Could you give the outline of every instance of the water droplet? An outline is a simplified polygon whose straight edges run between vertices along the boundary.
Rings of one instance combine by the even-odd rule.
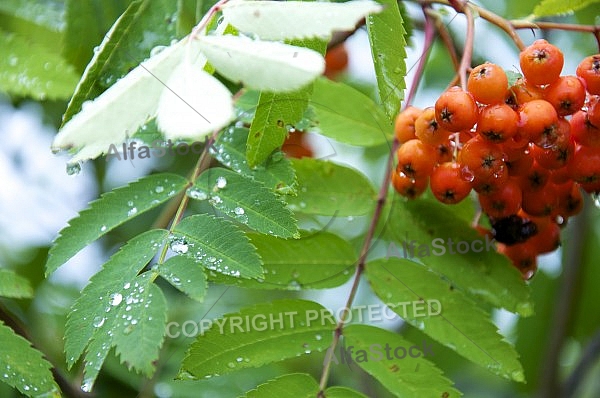
[[[93,385],[93,381],[90,379],[85,379],[81,386],[81,390],[85,392],[91,392]]]
[[[234,213],[237,215],[243,215],[245,213],[244,209],[240,207],[236,207],[234,210]]]
[[[208,195],[203,191],[197,188],[193,187],[187,189],[186,194],[188,196],[193,199],[198,200],[204,200],[208,199]]]
[[[131,286],[132,285],[128,282],[124,284],[123,288],[126,290],[130,288]]]
[[[235,363],[231,362],[229,362],[227,366],[230,368],[235,368],[236,364],[235,366]]]
[[[102,225],[104,226],[101,226],[100,230],[101,232],[105,232],[107,229],[106,225]]]
[[[158,193],[162,193],[164,191],[164,187],[162,186],[158,186],[155,188],[155,192]]]
[[[188,246],[185,242],[181,241],[173,241],[170,246],[173,251],[179,254],[184,254],[188,252],[189,248]]]
[[[461,168],[461,178],[466,181],[469,182],[473,182],[474,178],[475,178],[474,174],[469,168],[465,166],[466,167]]]
[[[119,293],[114,293],[110,295],[110,303],[112,306],[116,306],[120,304],[122,302],[123,296]]]
[[[73,176],[78,175],[81,171],[81,163],[77,162],[78,163],[67,163],[66,170],[67,174],[71,176]]]
[[[237,362],[242,362],[243,360],[243,358],[241,357],[239,357],[237,358],[236,359]]]
[[[594,205],[598,208],[600,208],[600,192],[595,192],[591,194],[592,200],[593,198]]]
[[[136,209],[138,208],[134,207],[133,208],[129,210],[127,214],[128,216],[129,217],[130,217],[136,214],[138,210]]]
[[[93,326],[96,328],[102,327],[105,322],[106,319],[103,317],[98,317],[100,316],[96,317],[95,317],[93,322]]]
[[[318,339],[318,341],[322,340],[322,336],[319,334],[318,333],[315,337],[317,341]]]
[[[221,176],[219,177],[218,177],[216,182],[216,186],[218,189],[222,189],[226,187],[227,183],[227,181],[225,177]]]

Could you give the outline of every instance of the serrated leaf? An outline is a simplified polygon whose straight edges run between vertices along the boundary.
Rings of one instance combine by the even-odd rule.
[[[328,388],[325,392],[326,398],[368,398],[367,396],[359,392],[345,387],[336,386]]]
[[[299,240],[287,240],[256,234],[248,235],[262,259],[266,277],[257,281],[253,280],[243,280],[222,275],[211,276],[210,280],[218,283],[258,289],[283,289],[287,290],[310,289],[321,289],[335,287],[345,283],[351,276],[357,258],[353,248],[348,242],[336,235],[326,232],[310,233],[305,231]]]
[[[490,321],[490,316],[459,290],[453,288],[451,283],[421,265],[405,259],[392,258],[388,260],[378,260],[366,263],[366,274],[373,291],[384,301],[391,304],[413,302],[425,300],[421,306],[407,305],[400,305],[392,309],[408,323],[418,328],[432,338],[455,351],[460,355],[498,375],[520,382],[524,381],[523,369],[518,359],[518,355],[514,348],[498,334],[497,327]],[[437,307],[426,300],[436,300],[441,304]]]
[[[78,81],[78,77],[73,67],[67,63],[64,59],[53,50],[14,33],[10,33],[0,30],[0,47],[3,53],[0,59],[0,90],[14,96],[32,97],[37,100],[58,99],[65,99],[70,96]]]
[[[212,168],[207,170],[199,176],[188,193],[192,198],[197,197],[207,199],[212,206],[241,223],[261,233],[285,238],[298,237],[296,222],[290,210],[286,208],[284,203],[271,191],[258,182],[234,172],[223,168]]]
[[[534,9],[533,14],[538,17],[552,16],[553,15],[570,13],[579,10],[592,4],[599,3],[600,0],[542,0]]]
[[[181,255],[185,255],[191,258],[208,269],[236,277],[247,278],[255,278],[263,276],[260,258],[244,233],[234,224],[226,220],[205,214],[200,214],[185,218],[177,225],[170,243],[172,250]]]
[[[159,274],[169,282],[173,286],[193,299],[202,302],[207,292],[207,283],[205,274],[203,269],[196,264],[191,258],[184,256],[173,256],[158,267]]]
[[[191,377],[199,379],[209,376],[226,374],[237,370],[260,367],[267,364],[319,351],[325,350],[331,343],[335,324],[334,319],[326,309],[317,303],[304,300],[278,300],[268,303],[242,308],[239,313],[229,314],[216,321],[210,329],[202,335],[191,345],[183,362],[180,377]],[[244,327],[238,320],[244,321],[249,318],[249,328]]]
[[[108,2],[100,0],[83,1],[77,0],[67,0],[65,3],[65,25],[64,43],[62,52],[66,59],[80,71],[83,71],[86,66],[93,55],[93,48],[103,40],[105,34],[114,22],[127,8],[127,2],[124,0],[119,0]]]
[[[424,198],[417,201],[392,200],[389,214],[383,221],[385,225],[383,234],[390,242],[387,251],[387,256],[400,257],[415,257],[447,279],[457,288],[473,296],[523,316],[533,315],[533,308],[529,295],[529,289],[519,273],[505,257],[495,252],[495,247],[489,239],[484,238],[471,228],[468,221],[448,210],[446,206],[431,198]],[[412,240],[415,246],[423,245],[427,247],[407,250],[408,255],[404,256],[404,246],[409,246]],[[459,253],[456,246],[458,242],[466,242],[468,249],[460,248],[465,253]],[[434,244],[443,248],[437,249]]]
[[[374,1],[351,1],[343,3],[330,3],[289,1],[285,2],[236,0],[226,3],[222,8],[225,20],[241,31],[255,34],[265,40],[278,40],[317,37],[327,38],[335,31],[350,31],[355,29],[357,23],[368,14],[382,11],[382,7]]]
[[[218,80],[206,72],[198,65],[184,59],[182,63],[176,67],[166,84],[159,101],[156,120],[158,126],[167,139],[189,138],[199,140],[215,130],[219,130],[228,124],[234,117],[231,92]]]
[[[281,194],[291,194],[295,193],[295,172],[290,162],[281,151],[275,151],[262,166],[254,168],[249,167],[246,157],[246,144],[249,130],[246,128],[239,128],[231,127],[223,132],[218,138],[215,143],[210,149],[211,153],[218,161],[240,174],[251,178],[262,183],[268,188]]]
[[[198,37],[196,41],[206,57],[219,73],[236,83],[240,82],[252,89],[280,92],[293,91],[306,85],[323,73],[325,65],[323,57],[315,51],[309,49],[276,42],[260,41],[241,36],[226,35],[222,36],[206,36]]]
[[[71,161],[75,162],[95,158],[100,155],[107,153],[111,144],[119,144],[135,133],[138,129],[157,113],[159,98],[165,88],[163,82],[167,81],[176,67],[180,64],[185,48],[185,39],[163,50],[158,54],[143,62],[92,101],[82,105],[82,110],[63,125],[52,144],[52,150],[57,151],[63,149],[72,149],[76,151]]]
[[[297,373],[280,376],[258,386],[257,388],[247,392],[242,398],[261,398],[284,397],[284,396],[298,398],[314,398],[319,391],[319,385],[313,377],[307,374]]]
[[[516,72],[512,70],[505,70],[505,73],[508,79],[508,88],[512,87],[517,81],[518,79],[523,78],[523,75],[520,73]]]
[[[340,142],[352,145],[363,146],[374,146],[383,144],[392,139],[392,124],[381,108],[365,95],[345,84],[334,82],[321,78],[316,80],[313,86],[313,94],[311,98],[311,106],[314,110],[319,132]]]
[[[291,128],[301,121],[307,109],[312,91],[312,85],[308,85],[291,93],[279,93],[261,92],[255,109],[248,137],[246,154],[250,167],[254,167],[262,163],[271,155],[273,151],[281,147]],[[292,40],[289,44],[308,48],[324,55],[327,43],[321,40]]]
[[[89,207],[81,212],[78,216],[69,221],[69,225],[61,230],[59,235],[50,249],[48,260],[46,264],[46,275],[50,274],[90,243],[99,238],[118,226],[135,217],[161,204],[183,190],[187,183],[186,179],[175,174],[165,173],[142,178],[128,185],[103,194],[100,198],[90,203]]]
[[[348,351],[353,346],[353,359],[355,363],[368,373],[374,377],[393,394],[398,397],[458,397],[462,395],[458,390],[454,389],[450,380],[443,376],[442,371],[426,358],[427,353],[422,351],[418,357],[413,357],[405,353],[405,357],[401,359],[395,356],[395,347],[402,347],[407,351],[414,345],[397,334],[380,328],[364,325],[349,325],[344,330],[345,347]],[[391,347],[393,354],[383,349],[387,346]],[[364,355],[358,351],[364,350]]]
[[[293,159],[292,164],[296,171],[298,195],[287,199],[289,207],[293,210],[301,213],[338,216],[353,216],[362,215],[372,211],[376,198],[376,194],[369,180],[362,174],[354,169],[327,161],[317,160],[309,158]]]
[[[17,298],[29,298],[33,297],[34,292],[29,280],[15,273],[14,271],[5,269],[0,269],[0,297]]]
[[[258,105],[255,111],[255,116],[252,122],[247,142],[247,149],[246,156],[250,167],[254,167],[265,161],[276,149],[281,147],[285,140],[292,125],[301,119],[305,108],[308,104],[309,94],[306,89],[302,89],[298,92],[287,94],[278,94],[267,92],[261,92]]]
[[[406,57],[406,33],[397,0],[380,0],[384,7],[382,12],[368,16],[366,25],[376,74],[379,97],[389,119],[393,121],[398,114],[403,96],[403,92],[406,87],[405,81],[406,71],[405,61]]]
[[[10,328],[0,321],[0,360],[0,380],[5,383],[17,389],[26,396],[32,397],[33,396],[37,397],[47,394],[44,396],[60,397],[59,389],[54,381],[53,376],[50,370],[52,365],[43,358],[43,354],[31,346],[30,342],[18,335]]]
[[[87,347],[84,384],[82,388],[90,390],[111,347],[116,345],[122,360],[127,362],[137,370],[149,374],[152,370],[152,361],[156,359],[166,321],[166,305],[161,293],[150,287],[152,280],[147,274],[137,276],[153,257],[165,242],[169,231],[161,230],[150,230],[132,239],[107,261],[99,272],[94,275],[77,300],[67,318],[65,337],[65,351],[69,368],[75,363]],[[130,339],[125,333],[136,335],[136,341],[132,344]],[[136,321],[133,325],[134,316]]]
[[[170,16],[175,12],[176,3],[170,0],[142,0],[131,2],[123,14],[117,19],[93,54],[92,58],[88,64],[63,117],[63,125],[80,111],[84,102],[95,98],[136,67],[143,60],[152,55],[151,50],[156,49],[169,45],[175,37],[174,22]],[[133,131],[128,134],[133,135]],[[151,30],[152,34],[148,34]]]

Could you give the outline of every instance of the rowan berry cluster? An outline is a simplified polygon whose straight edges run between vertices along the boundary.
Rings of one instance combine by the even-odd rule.
[[[409,106],[396,117],[395,134],[400,144],[397,153],[397,166],[392,175],[392,184],[398,193],[411,199],[417,198],[430,186],[433,195],[442,203],[455,204],[466,198],[472,190],[476,192],[482,210],[489,217],[494,238],[498,241],[498,251],[506,255],[527,279],[537,270],[537,255],[555,250],[560,242],[560,226],[582,209],[582,190],[589,193],[600,192],[600,54],[585,58],[579,65],[575,76],[561,76],[564,55],[558,48],[544,40],[538,40],[520,53],[521,76],[510,86],[506,72],[496,64],[485,63],[472,69],[467,79],[466,90],[454,86],[442,94],[433,107],[422,109]]]

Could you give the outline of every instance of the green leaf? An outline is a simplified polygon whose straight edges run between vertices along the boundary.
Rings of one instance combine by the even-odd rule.
[[[268,158],[264,164],[255,168],[250,168],[246,156],[246,143],[248,139],[248,129],[231,127],[225,130],[218,138],[213,146],[209,148],[211,153],[219,162],[240,174],[253,179],[262,183],[268,188],[282,194],[290,194],[295,193],[295,172],[290,162],[281,151],[276,151]]]
[[[182,220],[176,227],[170,241],[171,250],[181,255],[185,255],[191,258],[208,269],[236,277],[247,278],[255,278],[263,276],[260,258],[244,233],[234,224],[226,220],[205,214],[201,214],[188,217]]]
[[[297,92],[288,94],[282,93],[277,94],[268,92],[261,92],[259,102],[255,112],[255,116],[252,122],[248,137],[246,154],[249,166],[254,167],[265,161],[275,149],[280,148],[287,137],[288,131],[294,123],[298,122],[302,117],[308,103],[308,98],[310,94],[305,87]]]
[[[293,374],[289,374],[278,377],[258,386],[256,389],[249,391],[242,397],[246,398],[262,398],[283,397],[306,398],[314,398],[319,391],[319,385],[313,377],[307,374],[297,373]]]
[[[73,67],[58,55],[54,49],[45,47],[16,34],[0,30],[0,44],[3,54],[0,58],[0,90],[14,96],[22,96],[31,97],[37,100],[56,99],[65,99],[70,96],[77,83],[78,77]]]
[[[393,310],[408,323],[418,328],[429,336],[455,351],[460,355],[498,375],[520,382],[524,381],[523,369],[518,359],[518,355],[512,346],[499,335],[496,327],[491,321],[488,314],[481,309],[468,297],[439,275],[430,271],[425,267],[409,260],[393,258],[388,260],[377,260],[366,264],[366,274],[373,290],[384,301],[396,306]],[[421,301],[422,305],[405,305],[399,303],[411,303]],[[428,300],[437,300],[440,304],[433,304]]]
[[[163,173],[142,178],[128,185],[103,194],[100,198],[90,203],[89,207],[81,212],[78,216],[69,221],[69,225],[61,230],[59,235],[50,249],[49,256],[46,266],[46,275],[50,274],[89,244],[125,222],[155,207],[168,200],[183,189],[187,183],[186,179],[178,175]]]
[[[392,139],[393,128],[390,120],[380,107],[365,95],[345,84],[333,82],[323,78],[315,80],[313,94],[311,100],[311,105],[314,110],[320,133],[343,143],[359,146],[374,146],[383,144]]]
[[[124,12],[127,7],[127,2],[124,0],[119,0],[108,2],[100,0],[90,0],[86,1],[74,0],[67,0],[65,3],[65,18],[66,26],[64,38],[63,54],[79,71],[83,71],[86,66],[93,55],[93,48],[102,41],[107,31],[117,18]]]
[[[95,98],[103,91],[112,85],[150,55],[151,50],[159,45],[168,46],[175,37],[175,22],[170,17],[176,10],[176,3],[169,0],[141,0],[131,2],[126,10],[113,25],[98,48],[87,67],[63,117],[63,125],[74,115],[80,111],[84,102]],[[143,99],[142,95],[138,100]]]
[[[345,387],[336,386],[328,388],[325,392],[326,398],[368,398],[367,396],[359,392]]]
[[[368,16],[366,23],[377,80],[379,97],[389,119],[393,121],[399,112],[401,102],[403,98],[403,91],[406,87],[405,81],[406,71],[405,61],[406,57],[406,32],[403,25],[403,21],[397,1],[391,0],[379,0],[384,7],[382,12]]]
[[[174,256],[169,259],[158,267],[159,274],[169,282],[173,286],[193,299],[202,302],[207,292],[207,286],[206,277],[203,269],[197,265],[193,259],[185,256]]]
[[[161,291],[152,285],[152,280],[147,273],[137,276],[153,257],[165,242],[169,231],[161,230],[150,230],[136,237],[125,245],[105,263],[101,271],[94,275],[77,300],[67,318],[65,337],[65,351],[69,368],[73,365],[87,348],[83,389],[89,392],[111,347],[116,345],[122,361],[128,362],[129,366],[148,375],[152,372],[153,367],[152,363],[158,356],[158,349],[161,343],[166,321],[166,303]]]
[[[222,7],[225,20],[243,32],[255,34],[263,40],[273,40],[296,39],[315,37],[329,38],[334,31],[352,31],[360,20],[370,13],[380,12],[383,8],[374,1],[352,1],[341,3],[308,2],[294,1],[283,2],[269,1],[232,1],[227,3]]]
[[[29,280],[15,273],[14,271],[5,269],[0,269],[0,297],[17,298],[29,298],[33,297],[34,292]]]
[[[301,121],[308,106],[310,97],[312,93],[312,84],[291,93],[279,93],[261,92],[256,106],[247,142],[246,156],[250,167],[254,167],[264,162],[275,149],[280,148],[288,134],[290,127]],[[316,39],[314,40],[293,40],[289,44],[305,47],[316,51],[323,55],[326,49],[326,42]]]
[[[310,289],[321,289],[339,286],[347,281],[351,275],[356,261],[356,255],[352,246],[339,236],[326,232],[320,232],[313,234],[305,232],[299,240],[287,240],[256,234],[249,235],[251,242],[256,248],[262,259],[265,272],[265,277],[259,280],[244,280],[216,274],[209,278],[214,282],[250,288],[263,289],[283,289],[287,290]]]
[[[376,200],[376,193],[368,179],[361,173],[351,168],[326,161],[317,160],[310,158],[292,159],[292,165],[296,171],[298,184],[298,196],[286,198],[291,209],[298,212],[310,214],[345,216],[353,216],[362,215],[372,211]]]
[[[224,168],[210,168],[200,175],[195,182],[193,187],[188,190],[188,195],[197,199],[208,199],[210,204],[220,211],[226,214],[241,223],[259,232],[285,238],[299,237],[297,227],[291,211],[285,207],[284,203],[279,200],[275,193],[271,191],[258,182]]]
[[[398,397],[458,397],[462,395],[458,390],[454,389],[450,380],[443,376],[442,371],[426,358],[427,354],[424,349],[417,358],[406,354],[415,345],[395,333],[372,326],[362,325],[349,325],[344,330],[345,345],[347,350],[353,345],[353,359],[357,365],[374,377],[392,393]],[[405,358],[399,359],[396,355],[396,347],[403,347]],[[390,352],[383,348],[387,346],[391,347]],[[364,355],[358,351],[364,350]]]
[[[451,282],[454,287],[479,299],[483,299],[493,305],[524,316],[533,315],[533,307],[529,296],[530,291],[520,274],[504,256],[496,253],[495,247],[489,239],[481,237],[462,216],[449,211],[448,207],[431,198],[423,198],[415,201],[396,200],[392,201],[389,215],[384,220],[384,237],[391,241],[387,249],[387,257],[415,257]],[[406,256],[404,247],[411,245],[411,241],[415,242],[416,249],[407,249]],[[458,242],[465,242],[460,249],[463,253],[458,252]],[[469,249],[464,251],[467,244]]]
[[[555,15],[560,14],[565,14],[570,13],[576,11],[593,4],[600,2],[600,0],[542,0],[535,8],[533,12],[536,17],[542,17]]]
[[[12,329],[0,322],[0,361],[0,369],[3,369],[1,373],[0,380],[5,383],[17,389],[23,394],[30,397],[34,396],[36,397],[43,396],[60,397],[59,388],[54,382],[52,374],[50,370],[52,365],[43,358],[43,354],[31,346],[30,342],[18,335],[16,335]]]
[[[267,364],[311,353],[315,350],[321,352],[330,345],[335,327],[335,321],[329,312],[318,303],[304,300],[279,300],[244,308],[238,313],[225,315],[191,345],[183,362],[179,378],[190,377],[200,379],[209,376],[226,374],[237,370],[260,367]]]

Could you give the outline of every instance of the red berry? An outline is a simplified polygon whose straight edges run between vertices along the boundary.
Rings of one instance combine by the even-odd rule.
[[[460,87],[454,86],[449,89],[439,97],[435,104],[435,113],[436,119],[440,126],[445,129],[452,132],[457,132],[463,130],[470,130],[477,121],[478,111],[477,105],[472,95],[468,92],[463,91]]]
[[[471,184],[462,177],[461,166],[456,163],[450,162],[446,162],[436,167],[433,172],[430,179],[431,189],[435,197],[441,202],[447,204],[456,204],[466,198],[471,190]]]
[[[536,41],[523,50],[520,54],[520,67],[527,81],[537,86],[550,84],[558,79],[562,70],[564,62],[564,58],[562,52],[555,46],[542,39]]]
[[[508,86],[508,79],[503,69],[499,65],[487,62],[474,68],[469,75],[467,83],[467,89],[473,96],[475,100],[483,104],[490,104],[503,103],[506,97]]]
[[[576,72],[577,76],[583,79],[586,85],[586,88],[589,93],[593,95],[600,95],[600,54],[596,54],[585,58],[578,66]]]

